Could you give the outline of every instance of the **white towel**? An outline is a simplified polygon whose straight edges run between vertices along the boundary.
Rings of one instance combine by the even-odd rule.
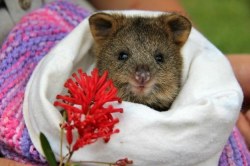
[[[113,135],[107,144],[100,140],[77,151],[72,158],[73,161],[87,160],[104,161],[114,161],[126,157],[134,161],[134,166],[150,166],[154,165],[161,166],[171,165],[172,166],[205,165],[209,166],[218,165],[219,158],[225,144],[236,121],[242,102],[243,96],[242,91],[236,80],[231,67],[225,56],[204,37],[198,31],[193,28],[189,37],[186,43],[181,50],[184,61],[184,66],[181,91],[168,112],[158,112],[144,105],[126,102],[118,106],[124,108],[124,113],[114,116],[119,116],[120,122],[116,127],[120,129],[120,133]],[[63,91],[63,84],[73,71],[80,67],[86,72],[90,72],[95,65],[94,58],[89,55],[88,51],[93,43],[93,39],[91,35],[88,23],[88,19],[85,19],[65,38],[42,59],[34,71],[26,89],[23,109],[24,117],[32,142],[39,152],[43,154],[40,143],[39,135],[42,131],[47,137],[57,158],[59,158],[60,148],[60,129],[59,125],[62,121],[62,117],[57,108],[53,106],[56,95]],[[127,15],[140,15],[144,17],[153,17],[159,15],[159,12],[130,11],[119,11],[119,13]],[[67,153],[66,144],[63,150],[65,155]]]

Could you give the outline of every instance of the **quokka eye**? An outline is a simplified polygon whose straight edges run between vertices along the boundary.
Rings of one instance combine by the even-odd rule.
[[[121,51],[123,52],[120,52],[118,56],[118,60],[123,61],[127,60],[129,57],[128,53]]]
[[[164,61],[164,57],[162,53],[159,53],[154,56],[156,57],[154,57],[156,62],[159,63],[163,63]]]

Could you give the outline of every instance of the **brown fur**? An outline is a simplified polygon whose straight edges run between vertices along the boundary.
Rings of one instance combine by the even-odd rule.
[[[94,51],[97,61],[97,66],[102,73],[105,69],[109,71],[109,76],[113,81],[118,90],[118,95],[124,100],[137,103],[141,103],[160,111],[166,110],[170,107],[180,90],[181,76],[183,65],[182,58],[180,54],[180,50],[182,46],[186,41],[189,35],[191,28],[191,24],[185,17],[175,14],[168,15],[164,14],[155,18],[149,18],[136,16],[134,17],[126,17],[122,15],[101,13],[98,13],[91,16],[89,20],[91,31],[95,41]],[[140,76],[140,80],[145,78],[143,74],[148,73],[149,75],[147,83],[143,83],[142,91],[138,88],[132,88],[134,84],[139,85],[138,81],[135,76],[138,71],[143,71]],[[125,60],[119,60],[118,58],[121,53],[126,53],[129,57]],[[157,62],[155,57],[160,54],[163,58],[163,62]]]

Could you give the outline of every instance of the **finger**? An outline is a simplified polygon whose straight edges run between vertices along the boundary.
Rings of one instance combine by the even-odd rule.
[[[249,124],[250,122],[250,110],[248,110],[248,112],[247,110],[245,114],[244,114]]]
[[[249,87],[250,81],[250,55],[244,54],[246,55],[241,54],[243,55],[237,54],[239,55],[233,55],[227,56],[233,68],[235,74],[243,90],[244,94],[245,104],[247,108],[247,105],[249,109],[250,103],[250,85]]]
[[[12,160],[1,158],[0,159],[0,165],[9,166],[27,166],[27,165],[20,163],[17,162]]]

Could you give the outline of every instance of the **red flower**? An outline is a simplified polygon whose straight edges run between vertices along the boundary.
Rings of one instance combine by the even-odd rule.
[[[108,75],[107,71],[100,77],[96,68],[91,72],[92,76],[89,76],[81,70],[79,68],[78,72],[78,76],[76,73],[72,74],[72,78],[68,79],[64,85],[68,90],[68,95],[57,95],[57,101],[53,103],[56,106],[60,106],[66,111],[67,115],[66,121],[62,124],[62,128],[66,129],[66,137],[69,145],[71,145],[73,141],[73,130],[77,130],[78,134],[78,137],[74,143],[72,151],[75,151],[84,146],[91,143],[95,142],[98,138],[102,138],[105,142],[109,141],[111,135],[120,131],[114,128],[115,124],[119,122],[118,118],[113,118],[112,114],[117,112],[121,113],[124,111],[120,108],[115,108],[111,105],[103,105],[108,102],[117,101],[121,104],[121,99],[117,97],[117,90],[114,86],[111,80],[107,79]]]
[[[117,161],[116,162],[116,163],[111,166],[126,166],[128,164],[133,164],[133,161],[128,159],[129,158],[123,158],[125,159],[121,159]]]

